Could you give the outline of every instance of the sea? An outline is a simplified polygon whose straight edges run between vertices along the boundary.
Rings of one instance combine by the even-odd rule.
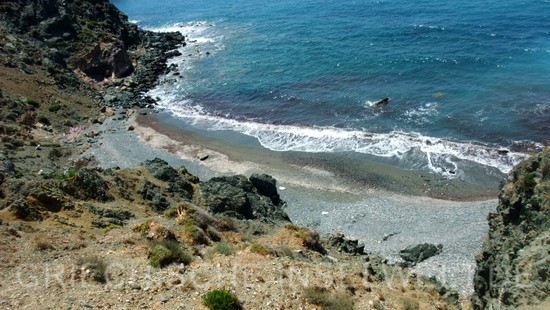
[[[448,178],[464,178],[467,173],[482,168],[507,173],[521,160],[548,144],[550,139],[550,0],[420,0],[416,1],[394,0],[379,1],[285,0],[274,1],[248,0],[111,0],[114,4],[139,26],[156,31],[180,31],[186,38],[187,44],[179,50],[183,54],[169,61],[173,68],[149,94],[159,100],[159,106],[185,122],[208,131],[233,131],[253,137],[265,148],[275,151],[325,152],[329,153],[354,152],[390,160],[407,169],[427,170]],[[378,105],[383,98],[390,99]]]

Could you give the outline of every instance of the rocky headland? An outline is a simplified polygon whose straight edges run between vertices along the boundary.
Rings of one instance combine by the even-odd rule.
[[[217,309],[210,294],[221,294],[231,309],[493,309],[545,303],[548,295],[548,170],[550,157],[547,150],[514,169],[503,187],[497,212],[489,217],[491,229],[478,263],[473,303],[432,279],[414,273],[408,267],[442,251],[440,246],[425,244],[403,252],[409,263],[397,265],[364,251],[364,244],[340,234],[321,236],[314,230],[293,224],[285,211],[286,203],[280,197],[276,180],[268,174],[230,175],[201,180],[183,167],[172,166],[158,157],[129,168],[104,167],[85,151],[99,141],[101,123],[120,122],[123,130],[134,130],[123,122],[133,115],[151,112],[156,102],[143,93],[156,85],[159,76],[168,72],[167,59],[178,54],[176,48],[187,43],[181,33],[154,33],[140,29],[107,0],[10,0],[0,3],[0,213],[0,306],[4,309],[96,308]]]

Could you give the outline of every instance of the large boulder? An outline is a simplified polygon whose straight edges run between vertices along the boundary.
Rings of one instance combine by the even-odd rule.
[[[202,183],[200,187],[202,205],[210,212],[218,214],[221,213],[243,219],[258,219],[270,222],[282,222],[289,221],[288,215],[283,211],[284,203],[280,200],[278,204],[274,204],[271,198],[262,194],[258,188],[248,179],[244,176],[239,175],[235,176],[218,177]]]
[[[521,163],[510,173],[506,182],[502,187],[496,212],[488,215],[489,232],[481,251],[476,258],[477,266],[474,278],[474,285],[475,293],[472,299],[474,309],[516,309],[531,305],[544,304],[540,309],[547,307],[550,303],[548,299],[550,288],[550,148]]]
[[[328,237],[328,243],[332,246],[336,248],[339,252],[351,254],[356,255],[365,255],[364,250],[365,246],[364,243],[360,243],[357,239],[345,237],[343,233],[339,232],[333,234]]]
[[[441,244],[437,245],[432,244],[428,243],[422,243],[424,244],[412,245],[407,247],[399,252],[400,257],[406,262],[410,265],[414,265],[441,253],[443,247]]]
[[[167,162],[159,158],[154,158],[156,159],[144,161],[144,165],[151,173],[154,177],[169,184],[169,191],[178,194],[181,198],[191,199],[194,191],[193,187],[193,183],[197,183],[199,179],[192,175],[182,166],[179,171],[170,166]]]

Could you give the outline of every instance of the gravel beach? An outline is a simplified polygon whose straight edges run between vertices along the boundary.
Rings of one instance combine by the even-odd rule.
[[[174,166],[184,165],[189,171],[204,180],[220,175],[237,174],[267,173],[273,175],[278,181],[281,197],[288,202],[287,211],[293,222],[318,229],[322,233],[340,231],[365,243],[365,250],[383,255],[391,262],[400,262],[398,251],[408,246],[426,242],[443,245],[443,252],[417,265],[413,270],[422,274],[436,277],[448,286],[467,296],[473,292],[472,279],[475,267],[474,257],[488,229],[486,217],[497,205],[496,197],[497,183],[482,186],[451,180],[443,180],[437,176],[411,171],[400,170],[380,163],[363,163],[370,174],[368,178],[363,175],[353,166],[360,160],[349,155],[344,161],[335,159],[329,154],[301,154],[293,152],[273,152],[262,148],[254,139],[244,136],[232,138],[230,133],[202,132],[177,127],[178,121],[161,114],[132,117],[126,121],[110,120],[101,125],[102,134],[98,142],[85,152],[84,156],[94,156],[103,167],[130,167],[148,159],[160,157]],[[438,188],[447,199],[437,199],[425,189],[426,183],[432,188]],[[206,160],[201,161],[199,157],[209,155]],[[131,125],[135,130],[127,130]]]

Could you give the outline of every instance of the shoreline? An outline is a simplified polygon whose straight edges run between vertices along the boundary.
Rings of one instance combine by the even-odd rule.
[[[497,205],[497,195],[491,196],[487,190],[477,196],[458,195],[446,200],[411,193],[419,193],[422,188],[413,184],[402,191],[392,191],[382,187],[389,182],[381,177],[372,179],[368,182],[354,174],[351,179],[346,179],[345,163],[325,154],[300,154],[296,152],[274,152],[264,149],[251,137],[244,136],[227,140],[234,133],[222,132],[201,132],[190,127],[181,128],[176,125],[181,121],[172,118],[165,113],[154,113],[145,115],[136,115],[126,121],[107,121],[100,142],[92,146],[85,154],[96,156],[101,167],[129,167],[158,156],[176,167],[183,165],[191,172],[204,181],[216,176],[236,174],[268,173],[277,179],[281,198],[287,202],[286,211],[295,224],[314,228],[323,234],[342,232],[365,243],[365,251],[380,254],[393,263],[401,262],[397,252],[409,245],[429,242],[444,245],[443,253],[419,264],[411,270],[427,276],[435,276],[445,285],[458,291],[465,297],[473,292],[474,257],[481,247],[483,239],[488,232],[487,214],[494,211]],[[398,172],[390,170],[388,180],[402,180],[393,186],[402,186],[410,181],[403,174],[413,177],[416,173],[404,171]],[[379,169],[387,172],[389,167],[371,162],[368,167],[379,165]],[[449,191],[457,189],[451,185],[443,183],[442,187]],[[209,156],[202,162],[196,155]],[[128,126],[134,126],[132,131],[127,130]]]
[[[136,131],[143,141],[155,147],[190,160],[197,160],[197,156],[208,154],[208,159],[199,163],[222,173],[245,174],[251,171],[268,171],[275,176],[280,175],[291,176],[301,169],[302,173],[332,178],[342,185],[336,187],[345,192],[359,193],[372,190],[421,197],[426,197],[450,201],[479,201],[497,198],[500,179],[495,177],[487,178],[475,183],[454,179],[449,179],[426,171],[402,169],[383,162],[373,156],[351,152],[341,153],[312,153],[292,151],[277,152],[262,147],[255,138],[234,132],[202,130],[172,116],[167,112],[136,116],[133,122]],[[328,186],[336,186],[333,181]],[[323,189],[323,184],[318,185]]]

